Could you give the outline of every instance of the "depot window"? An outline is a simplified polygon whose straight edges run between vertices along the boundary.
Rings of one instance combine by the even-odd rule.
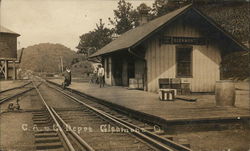
[[[177,77],[188,77],[192,76],[192,47],[176,47],[176,55],[177,71]]]

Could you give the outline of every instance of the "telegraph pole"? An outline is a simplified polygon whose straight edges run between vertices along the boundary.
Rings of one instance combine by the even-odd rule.
[[[61,69],[62,73],[63,71],[63,58],[64,57],[60,56]]]

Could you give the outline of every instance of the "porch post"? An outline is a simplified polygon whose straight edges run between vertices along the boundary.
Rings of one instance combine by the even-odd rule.
[[[4,73],[5,76],[5,80],[9,79],[8,78],[8,61],[6,59],[4,62],[4,68],[5,72],[4,70],[5,74]]]
[[[111,67],[110,69],[111,75],[111,84],[112,86],[116,85],[114,75],[114,60],[112,56],[110,57],[111,61],[110,59],[111,63]]]
[[[147,62],[148,61],[144,60],[144,75],[143,79],[144,91],[148,91],[148,83],[147,78],[148,74],[147,67]]]
[[[16,80],[16,72],[15,61],[13,61],[13,80]]]

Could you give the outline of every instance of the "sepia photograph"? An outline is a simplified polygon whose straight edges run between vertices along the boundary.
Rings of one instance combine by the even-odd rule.
[[[0,0],[0,151],[250,151],[250,0]]]

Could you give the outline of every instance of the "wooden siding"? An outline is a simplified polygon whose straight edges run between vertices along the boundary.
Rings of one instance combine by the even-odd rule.
[[[193,47],[192,56],[192,73],[193,73],[191,78],[184,78],[190,81],[191,92],[213,92],[214,90],[215,83],[220,77],[219,65],[221,60],[220,56],[220,52],[217,46],[216,47],[216,42],[211,41],[208,45],[189,45]],[[157,35],[148,40],[147,45],[147,49],[145,58],[147,61],[147,77],[148,91],[154,92],[157,91],[159,86],[158,81],[159,78],[176,78],[176,46],[180,45],[160,44],[159,41],[159,35]],[[202,37],[202,32],[198,30],[199,28],[192,25],[187,24],[189,23],[184,23],[180,20],[174,23],[164,30],[164,35],[168,36],[193,37]]]
[[[14,35],[7,34],[1,33],[0,36],[0,59],[7,60],[16,60],[17,56],[17,37]]]
[[[147,75],[148,91],[149,91],[153,92],[158,90],[158,79],[161,78],[174,78],[175,76],[175,51],[175,47],[170,45],[163,45],[159,46],[159,42],[156,38],[149,42],[148,51],[146,52],[147,68]]]
[[[219,80],[220,78],[220,72],[219,68],[220,60],[220,52],[217,48],[212,45],[210,45],[210,46],[206,48],[206,47],[195,46],[193,50],[193,78],[191,78],[191,91],[196,92],[214,92],[215,86],[215,82]]]

